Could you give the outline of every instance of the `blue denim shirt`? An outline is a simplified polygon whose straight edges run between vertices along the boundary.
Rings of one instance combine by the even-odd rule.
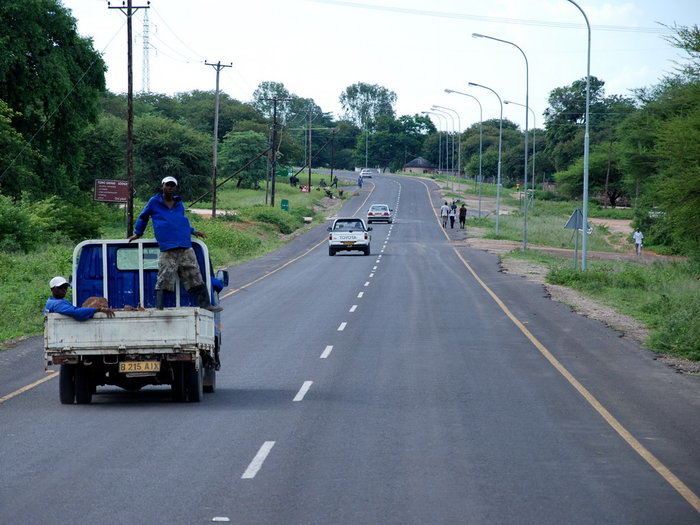
[[[148,224],[149,218],[152,218],[154,233],[161,252],[175,248],[191,248],[191,235],[195,232],[185,214],[185,209],[179,196],[173,197],[177,204],[171,209],[165,204],[161,192],[150,199],[138,217],[133,231],[141,237]]]

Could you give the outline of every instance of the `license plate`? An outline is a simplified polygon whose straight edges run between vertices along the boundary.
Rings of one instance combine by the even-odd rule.
[[[160,361],[125,361],[119,363],[119,372],[125,373],[140,372],[160,372]]]
[[[353,245],[354,243],[354,241],[343,241],[343,244],[346,245]]]

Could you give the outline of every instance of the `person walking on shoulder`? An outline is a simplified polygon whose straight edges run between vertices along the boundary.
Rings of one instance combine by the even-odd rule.
[[[463,229],[465,228],[465,224],[467,213],[467,209],[465,204],[463,203],[459,209],[459,220],[460,228]]]
[[[53,313],[57,313],[69,316],[79,321],[84,321],[92,318],[96,312],[101,312],[106,314],[108,318],[114,317],[114,311],[109,308],[99,307],[95,308],[91,307],[77,307],[64,298],[70,285],[66,279],[60,276],[53,277],[49,284],[52,294],[47,301],[44,310],[44,314]]]
[[[450,212],[450,208],[447,203],[446,200],[442,206],[441,205],[440,211],[441,219],[443,228],[446,228],[449,214]]]
[[[449,214],[450,226],[452,230],[454,227],[456,215],[456,206],[450,208]]]
[[[134,229],[134,234],[128,238],[129,242],[141,238],[149,222],[152,217],[154,234],[160,250],[159,268],[156,286],[156,309],[164,309],[164,292],[175,293],[175,276],[179,276],[189,294],[196,299],[199,307],[216,313],[224,309],[220,306],[212,306],[209,291],[204,283],[191,241],[191,235],[201,238],[207,238],[207,235],[194,229],[185,215],[185,209],[180,196],[176,195],[178,184],[174,177],[168,176],[162,179],[162,191],[150,199],[138,217]]]
[[[636,255],[640,256],[642,252],[642,248],[643,234],[638,227],[635,232],[633,234],[633,240],[635,245],[635,249]]]

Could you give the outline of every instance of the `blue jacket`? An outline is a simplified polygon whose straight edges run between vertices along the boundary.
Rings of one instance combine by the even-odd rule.
[[[133,231],[140,236],[143,234],[148,224],[149,218],[152,218],[154,233],[161,252],[175,248],[191,248],[191,235],[195,232],[185,214],[185,209],[179,196],[174,197],[176,204],[172,209],[165,204],[161,192],[150,199],[138,217]]]
[[[93,317],[96,309],[91,307],[83,308],[73,306],[70,302],[65,299],[57,299],[53,297],[49,297],[44,310],[44,314],[51,313],[57,313],[69,316],[79,321],[84,321]]]

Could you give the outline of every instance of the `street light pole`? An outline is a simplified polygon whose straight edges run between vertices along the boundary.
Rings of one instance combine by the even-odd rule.
[[[588,202],[589,180],[589,117],[590,95],[590,69],[591,47],[591,30],[589,21],[585,13],[579,5],[572,0],[567,0],[575,6],[582,14],[585,20],[587,27],[588,38],[587,45],[587,63],[586,86],[585,119],[584,152],[583,187],[583,208],[582,227],[583,231],[582,254],[582,263],[581,267],[584,272],[587,268],[588,231]]]
[[[529,65],[527,57],[523,50],[519,46],[512,42],[489,36],[473,32],[472,36],[476,38],[484,38],[508,44],[518,49],[521,53],[525,61],[526,77],[525,114],[525,118],[524,171],[524,186],[523,190],[527,199],[528,160],[528,127],[529,87]],[[527,201],[525,200],[523,211],[523,250],[527,250]]]
[[[438,172],[440,172],[442,168],[442,145],[440,132],[439,127],[437,131],[438,139]],[[434,114],[434,113],[427,111],[420,112],[425,115]]]
[[[529,107],[530,112],[532,112],[533,120],[533,130],[532,128],[533,136],[533,151],[532,168],[531,170],[532,174],[531,178],[532,182],[532,189],[534,193],[536,183],[535,178],[536,149],[536,115],[533,109]],[[512,104],[520,106],[525,107],[524,105],[513,101],[503,100],[504,104]],[[533,198],[533,212],[534,210],[534,196]]]
[[[503,105],[501,98],[496,91],[489,87],[477,83],[469,82],[468,85],[483,88],[488,90],[495,94],[499,101],[500,109],[499,134],[498,156],[497,179],[496,215],[496,236],[500,235],[499,234],[500,200],[501,176],[502,138]]]
[[[441,106],[435,105],[434,108],[439,108],[444,110],[449,111],[455,114],[457,118],[458,128],[457,132],[458,146],[457,145],[458,159],[457,165],[458,177],[461,173],[461,166],[462,168],[461,160],[461,135],[462,129],[461,124],[461,120],[458,112],[453,109]]]
[[[451,155],[450,166],[450,177],[447,183],[452,182],[452,189],[454,192],[454,183],[451,177],[453,176],[454,170],[454,141],[455,123],[454,119],[451,114],[445,111],[438,109],[438,106],[432,106],[431,108],[439,114],[449,117],[452,125],[452,146],[448,155]]]
[[[445,89],[445,93],[454,93],[463,95],[474,99],[479,104],[480,112],[480,132],[479,155],[479,172],[478,195],[478,217],[481,218],[481,194],[482,172],[482,162],[483,140],[483,113],[482,106],[478,98],[470,94],[465,93],[449,89]]]
[[[437,112],[431,111],[427,113],[440,117],[441,124],[443,123],[442,119],[444,119],[444,126],[446,138],[445,139],[446,144],[445,147],[445,155],[444,166],[447,171],[449,164],[449,141],[448,132],[447,119],[444,114],[439,113]]]

